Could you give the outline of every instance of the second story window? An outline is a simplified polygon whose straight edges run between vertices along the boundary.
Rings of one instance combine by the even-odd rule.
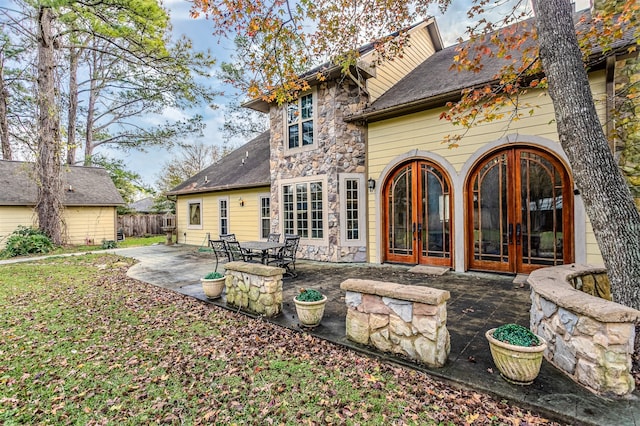
[[[309,93],[299,98],[298,100],[287,105],[287,121],[288,149],[294,149],[309,146],[314,144],[314,104],[313,93]]]

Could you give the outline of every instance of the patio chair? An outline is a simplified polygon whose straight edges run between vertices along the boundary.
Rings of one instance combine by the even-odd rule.
[[[268,236],[267,241],[270,242],[279,242],[281,233],[270,233]]]
[[[220,240],[227,241],[237,241],[235,233],[231,233],[227,234],[219,234]]]
[[[249,262],[253,261],[253,257],[262,256],[257,254],[252,254],[243,249],[238,241],[224,241],[227,248],[228,253],[230,257],[230,260],[235,261],[240,261]]]
[[[286,269],[285,275],[294,279],[297,275],[295,268],[296,255],[300,237],[297,235],[290,235],[285,237],[285,246],[279,250],[275,257],[271,260],[267,262],[269,265],[276,266]]]
[[[225,244],[223,240],[209,240],[209,245],[212,250],[216,260],[216,264],[215,271],[217,271],[218,264],[220,258],[225,257],[230,261],[230,256],[228,252]]]

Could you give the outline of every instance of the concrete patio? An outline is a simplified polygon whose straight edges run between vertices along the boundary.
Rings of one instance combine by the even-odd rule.
[[[640,394],[637,390],[628,399],[610,399],[599,397],[577,385],[545,361],[540,374],[531,386],[512,385],[502,379],[493,364],[484,334],[486,330],[504,323],[513,322],[528,326],[529,318],[530,292],[527,284],[514,283],[514,277],[491,274],[449,272],[441,276],[436,276],[410,272],[408,267],[392,265],[347,264],[333,264],[299,261],[297,265],[298,278],[285,279],[283,288],[284,298],[282,315],[268,321],[300,331],[292,299],[301,287],[317,289],[328,296],[328,302],[324,319],[316,329],[303,331],[353,349],[424,372],[460,386],[490,393],[502,398],[514,401],[521,407],[530,409],[555,420],[570,424],[615,425],[640,425]],[[338,287],[346,278],[361,278],[445,289],[452,293],[447,308],[447,324],[451,337],[451,351],[444,368],[433,369],[396,356],[381,353],[349,341],[345,337],[345,322],[346,310],[343,291]],[[156,246],[112,250],[118,254],[136,259],[140,262],[129,269],[129,276],[151,284],[171,289],[226,309],[224,298],[213,301],[204,298],[199,281],[200,277],[213,270],[214,262],[211,253],[199,252],[195,246]]]

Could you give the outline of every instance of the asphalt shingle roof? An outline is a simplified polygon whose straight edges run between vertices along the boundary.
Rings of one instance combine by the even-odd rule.
[[[125,204],[109,175],[105,169],[96,167],[62,166],[63,194],[63,206],[116,206]],[[34,163],[0,160],[0,205],[27,206],[35,205],[37,200],[37,187],[34,177]]]
[[[447,101],[459,98],[462,90],[467,88],[478,87],[494,81],[496,76],[507,62],[503,59],[495,57],[483,57],[482,62],[483,68],[480,72],[450,70],[457,49],[462,44],[456,44],[435,53],[419,65],[380,97],[361,113],[357,113],[347,120],[359,119],[362,115],[370,117],[382,117],[406,112],[413,108],[429,108],[444,105]],[[632,31],[629,31],[612,45],[613,50],[627,46],[634,43]],[[585,18],[587,23],[591,17],[589,9],[575,13],[574,20],[579,25],[588,25],[579,23],[581,18]],[[600,62],[605,58],[601,50],[596,48],[589,61],[590,65]],[[521,51],[512,52],[513,60],[521,55]],[[528,19],[528,25],[533,25],[533,19]],[[525,43],[534,43],[530,38]]]
[[[263,186],[270,185],[270,132],[266,131],[260,135],[227,155],[220,160],[169,191],[166,195],[178,195]]]

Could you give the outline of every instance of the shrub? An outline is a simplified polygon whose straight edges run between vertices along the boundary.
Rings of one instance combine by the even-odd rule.
[[[301,289],[299,294],[295,297],[298,301],[307,302],[312,302],[319,301],[323,299],[323,295],[319,292],[317,290],[311,289]]]
[[[103,239],[102,241],[101,248],[104,249],[112,249],[117,248],[117,244],[116,241]]]
[[[495,329],[493,333],[494,338],[503,342],[518,346],[527,347],[539,346],[540,342],[536,335],[527,328],[516,324],[505,324]]]
[[[40,230],[32,227],[18,226],[18,228],[8,237],[5,248],[0,253],[0,257],[7,258],[32,254],[40,254],[50,252],[54,247],[50,238]]]
[[[217,272],[210,272],[206,275],[205,275],[204,279],[217,279],[225,277],[221,273]]]

